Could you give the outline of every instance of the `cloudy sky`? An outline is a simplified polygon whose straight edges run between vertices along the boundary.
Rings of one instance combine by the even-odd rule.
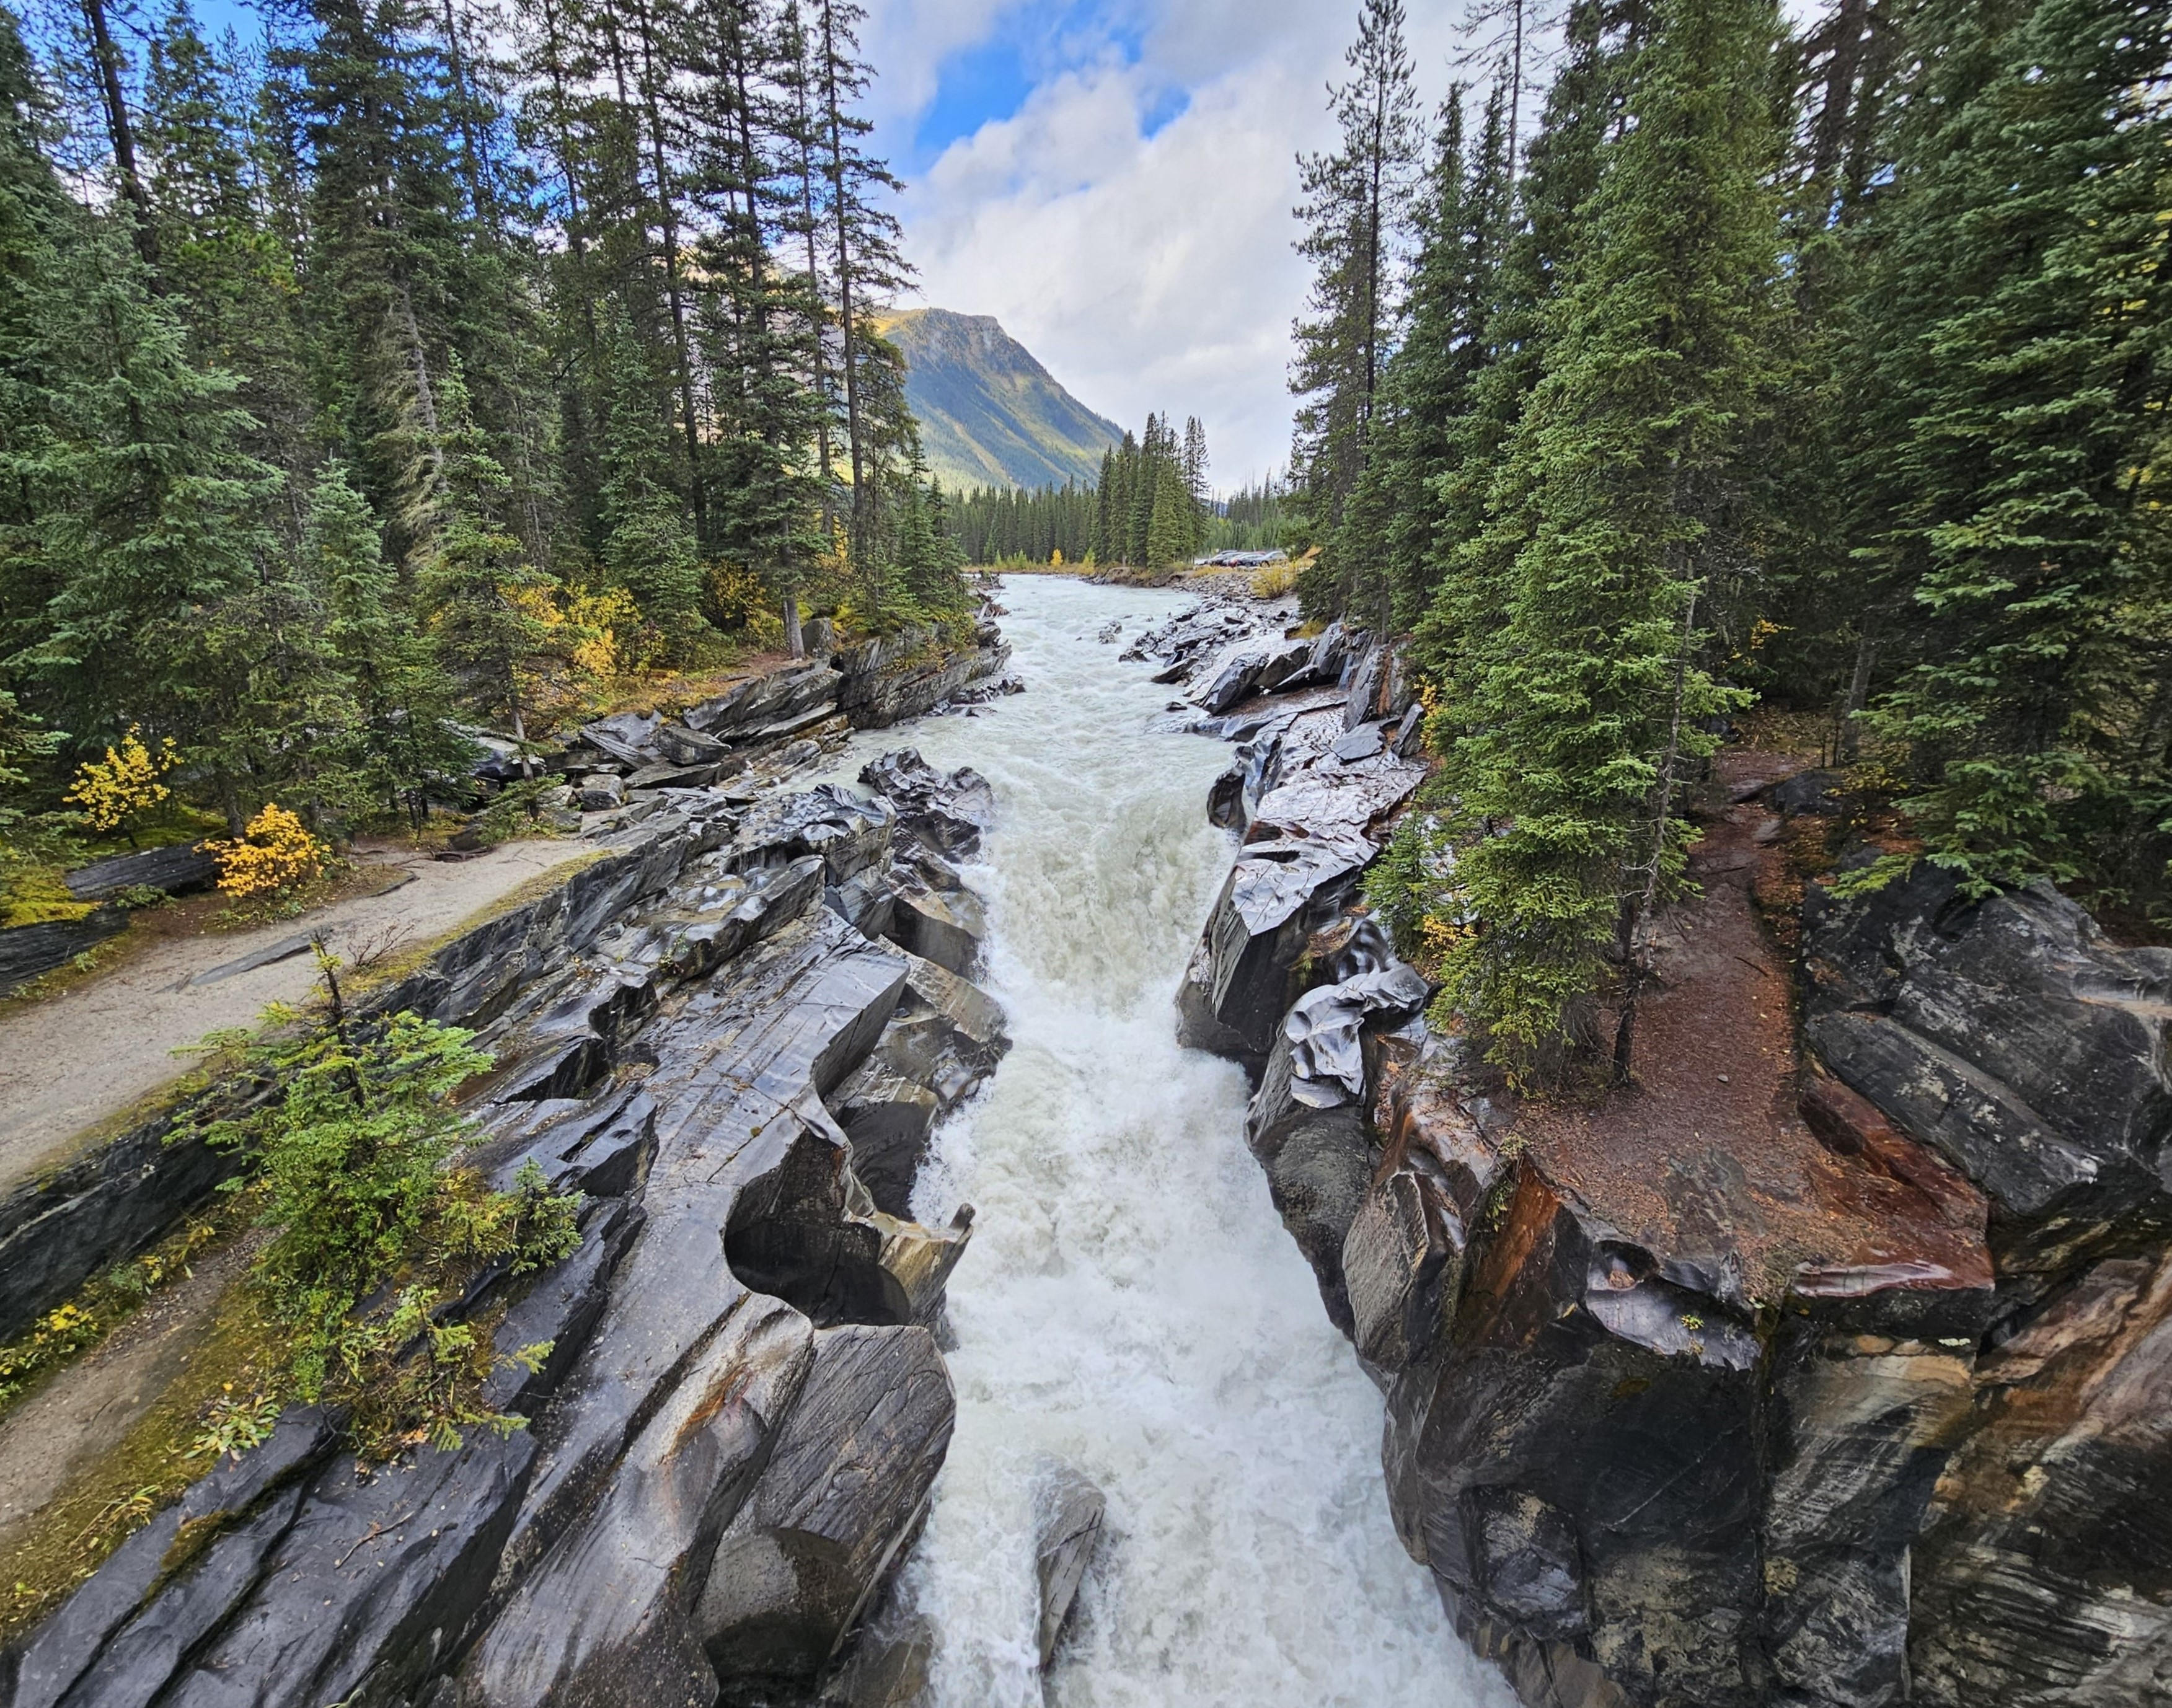
[[[1356,0],[870,0],[864,46],[880,77],[872,99],[879,143],[908,185],[901,209],[925,303],[996,316],[1087,405],[1129,427],[1153,410],[1200,416],[1207,425],[1217,483],[1228,488],[1280,465],[1287,456],[1288,325],[1304,302],[1307,273],[1293,250],[1296,151],[1328,141],[1325,90],[1355,29]],[[1410,0],[1411,35],[1425,101],[1437,103],[1453,78],[1461,0]]]

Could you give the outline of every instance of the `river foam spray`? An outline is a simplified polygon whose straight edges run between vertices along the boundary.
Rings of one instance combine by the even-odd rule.
[[[984,982],[1005,1007],[1015,1045],[988,1088],[942,1131],[915,1199],[919,1217],[939,1225],[962,1200],[979,1211],[973,1245],[949,1287],[959,1421],[927,1525],[900,1590],[935,1630],[934,1695],[941,1708],[1512,1708],[1509,1693],[1454,1637],[1427,1579],[1395,1539],[1379,1468],[1382,1403],[1324,1313],[1308,1267],[1281,1227],[1242,1137],[1246,1085],[1238,1066],[1176,1045],[1171,996],[1231,857],[1230,838],[1205,824],[1205,795],[1231,750],[1207,739],[1148,729],[1169,694],[1116,655],[1130,639],[1186,603],[1181,595],[1013,577],[1004,626],[1029,692],[980,712],[855,738],[847,767],[909,742],[944,770],[970,763],[994,785],[997,821],[971,881],[992,903]],[[1045,1685],[1037,1670],[1033,1505],[1054,1464],[1073,1465],[1105,1492],[1108,1526],[1066,1645]],[[1096,636],[1121,618],[1124,638],[1110,645]]]

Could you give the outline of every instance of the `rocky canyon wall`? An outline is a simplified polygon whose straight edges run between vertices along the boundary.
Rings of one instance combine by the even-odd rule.
[[[2081,909],[2043,887],[1970,904],[1933,869],[1855,901],[1809,884],[1793,966],[1760,919],[1790,811],[1830,811],[1830,798],[1757,755],[1723,753],[1699,807],[1698,897],[1659,922],[1642,1092],[1588,1110],[1518,1104],[1463,1043],[1427,1026],[1427,983],[1395,959],[1358,900],[1358,883],[1422,774],[1394,658],[1358,640],[1291,638],[1287,614],[1202,607],[1142,646],[1188,693],[1171,713],[1239,746],[1207,809],[1242,840],[1177,1002],[1185,1040],[1243,1061],[1256,1077],[1247,1138],[1332,1317],[1387,1398],[1384,1464],[1397,1529],[1466,1639],[1497,1662],[1532,1708],[1879,1708],[1906,1701],[2041,1707],[2172,1703],[2171,1329],[2172,952],[2111,947]]]
[[[450,1308],[487,1333],[497,1356],[483,1403],[532,1421],[376,1467],[357,1464],[332,1416],[291,1410],[264,1444],[222,1463],[132,1536],[6,1658],[0,1698],[14,1708],[111,1708],[111,1705],[541,1705],[813,1700],[911,1544],[947,1447],[955,1407],[935,1334],[945,1281],[970,1239],[970,1211],[944,1229],[905,1220],[903,1199],[933,1121],[973,1090],[1007,1048],[995,1004],[968,983],[978,911],[951,862],[976,848],[992,803],[970,772],[938,776],[907,751],[868,770],[871,800],[831,787],[734,804],[709,790],[672,792],[570,883],[449,947],[378,1002],[478,1027],[498,1065],[474,1097],[482,1140],[468,1160],[500,1185],[533,1163],[556,1187],[584,1194],[578,1252],[537,1277],[487,1272]]]

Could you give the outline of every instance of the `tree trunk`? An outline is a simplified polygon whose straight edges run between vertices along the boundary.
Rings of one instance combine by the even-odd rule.
[[[806,654],[799,603],[795,594],[788,594],[783,599],[783,613],[786,639],[790,657],[796,661],[804,659]]]
[[[120,76],[119,56],[110,32],[105,0],[82,0],[84,16],[90,30],[102,100],[121,192],[132,210],[133,234],[137,252],[147,268],[153,270],[153,288],[157,289],[155,272],[160,257],[150,201],[140,175],[131,124]]]
[[[1859,755],[1862,712],[1865,709],[1878,648],[1874,628],[1866,615],[1859,636],[1851,680],[1840,706],[1836,744],[1836,762],[1846,765],[1854,763]]]
[[[689,490],[698,542],[706,548],[711,539],[702,467],[700,433],[692,384],[691,348],[681,281],[675,211],[670,197],[660,105],[656,91],[655,53],[648,9],[645,3],[634,8],[642,43],[642,72],[638,84],[648,127],[649,150],[664,244],[668,306],[672,322],[678,372],[678,385],[689,463]]]
[[[863,436],[858,398],[856,320],[853,303],[847,186],[842,144],[842,125],[837,84],[834,18],[831,0],[821,0],[823,94],[826,121],[838,278],[841,365],[846,395],[849,458],[852,487],[848,544],[855,572],[865,569],[868,521]],[[871,610],[866,614],[871,620],[879,614]]]
[[[1617,941],[1623,959],[1623,991],[1613,1048],[1612,1079],[1617,1088],[1630,1083],[1635,1023],[1643,973],[1637,955],[1636,933],[1643,919],[1649,916],[1658,899],[1680,748],[1688,663],[1698,598],[1694,588],[1685,606],[1680,647],[1677,658],[1669,736],[1660,766],[1650,859],[1642,890],[1624,896],[1617,924]]]

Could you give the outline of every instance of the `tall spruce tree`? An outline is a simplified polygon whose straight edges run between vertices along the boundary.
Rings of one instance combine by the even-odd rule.
[[[1712,747],[1706,721],[1738,700],[1712,678],[1701,655],[1699,610],[1712,583],[1738,570],[1734,456],[1765,385],[1764,330],[1777,266],[1771,178],[1781,138],[1766,73],[1778,26],[1771,0],[1662,0],[1652,41],[1635,61],[1626,132],[1611,144],[1567,287],[1546,313],[1545,373],[1516,432],[1488,528],[1514,550],[1506,626],[1485,650],[1465,726],[1447,754],[1446,781],[1463,828],[1483,833],[1462,851],[1454,879],[1477,924],[1448,958],[1446,1002],[1487,1031],[1495,1058],[1524,1076],[1561,1073],[1596,1043],[1594,996],[1618,978],[1615,1071],[1626,1075],[1634,1026],[1637,926],[1679,875],[1683,835],[1675,816],[1685,765]]]
[[[1382,372],[1392,348],[1399,268],[1411,188],[1420,149],[1418,112],[1401,0],[1363,0],[1358,37],[1346,54],[1350,79],[1330,92],[1341,138],[1331,153],[1299,157],[1303,201],[1296,212],[1306,228],[1297,248],[1314,270],[1309,312],[1293,328],[1297,351],[1289,383],[1299,402],[1292,465],[1301,534],[1329,548],[1303,589],[1309,610],[1337,615],[1348,604],[1350,567],[1331,547],[1365,468]]]
[[[1898,593],[1900,672],[1874,706],[1874,728],[1906,749],[1917,787],[1907,803],[1933,853],[1976,891],[2039,875],[2079,876],[2093,848],[2159,834],[2128,798],[2140,775],[2163,775],[2164,752],[2138,753],[2126,738],[2148,717],[2146,683],[2162,669],[2167,561],[2148,475],[2161,466],[2172,350],[2167,334],[2167,158],[2172,158],[2172,118],[2161,95],[2172,35],[2164,9],[2107,0],[2043,0],[2025,8],[1933,3],[1915,20],[1927,51],[1904,109],[1894,180],[1868,218],[1868,371],[1852,471],[1874,508],[1863,545],[1879,583]]]

